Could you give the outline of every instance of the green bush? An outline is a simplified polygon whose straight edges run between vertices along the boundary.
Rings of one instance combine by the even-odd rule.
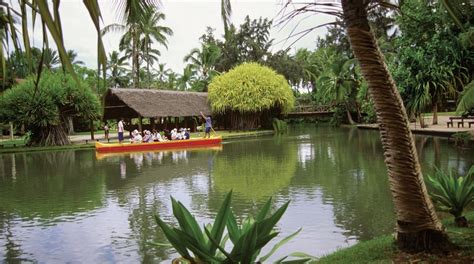
[[[214,78],[209,85],[209,93],[208,97],[213,111],[218,114],[226,115],[231,121],[231,129],[252,129],[260,127],[262,124],[271,126],[272,118],[282,113],[289,112],[294,106],[295,98],[287,80],[270,68],[256,63],[245,63],[238,66],[226,73]]]
[[[279,107],[283,112],[287,112],[293,108],[295,99],[290,86],[285,78],[270,68],[256,63],[245,63],[238,66],[226,73],[216,77],[212,81],[209,86],[209,100],[211,104],[212,110],[218,113],[224,113],[229,110],[238,111],[244,113],[268,110],[275,106]]]
[[[459,226],[467,226],[467,221],[463,215],[464,209],[468,207],[471,202],[474,201],[474,186],[471,179],[472,174],[474,174],[474,166],[472,166],[465,177],[461,176],[456,176],[450,171],[448,174],[436,168],[434,176],[428,175],[428,180],[433,189],[431,195],[436,202],[440,205],[440,209],[447,211],[455,217],[455,223]]]
[[[43,71],[37,90],[35,87],[36,76],[32,76],[25,81],[4,92],[0,98],[0,122],[12,122],[16,125],[24,125],[31,134],[29,145],[64,145],[69,143],[67,136],[67,118],[70,116],[76,116],[91,119],[97,119],[100,114],[100,104],[98,99],[94,93],[81,81],[76,81],[68,74],[61,72],[51,72]]]

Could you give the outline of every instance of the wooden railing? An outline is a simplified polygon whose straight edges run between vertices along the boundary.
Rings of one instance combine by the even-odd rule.
[[[316,112],[331,112],[331,106],[329,105],[299,105],[295,107],[291,112],[303,113]]]

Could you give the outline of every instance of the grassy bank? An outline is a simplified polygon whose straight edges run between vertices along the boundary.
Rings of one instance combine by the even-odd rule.
[[[30,152],[47,151],[65,150],[74,149],[91,149],[95,147],[94,143],[88,139],[87,144],[85,140],[79,140],[70,145],[63,146],[41,147],[26,147],[24,140],[20,139],[14,140],[6,140],[0,141],[0,154],[3,153]],[[228,140],[240,138],[253,137],[263,136],[267,135],[271,135],[274,133],[273,130],[264,130],[260,131],[239,131],[235,132],[231,131],[218,131],[216,135],[222,136],[223,140]],[[198,138],[203,137],[204,134],[202,133],[192,133],[190,138]],[[112,143],[118,142],[116,135],[110,134],[114,136],[110,141]],[[103,141],[103,137],[96,134],[100,141]],[[74,135],[73,137],[78,135]]]
[[[459,249],[453,251],[446,255],[418,254],[409,254],[398,251],[394,243],[394,239],[392,235],[381,236],[368,241],[361,242],[351,247],[339,250],[326,256],[320,258],[316,263],[371,263],[474,263],[474,227],[464,228],[454,227],[453,218],[444,219],[443,223],[451,240]],[[471,226],[474,224],[474,212],[468,212],[466,216]]]

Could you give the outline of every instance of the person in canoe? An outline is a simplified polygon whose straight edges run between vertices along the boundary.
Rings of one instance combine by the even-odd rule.
[[[139,132],[138,130],[134,130],[132,133],[131,143],[142,143],[143,138]]]
[[[210,132],[212,129],[212,122],[211,117],[210,115],[206,116],[202,113],[204,112],[200,112],[201,116],[204,118],[205,122],[205,133],[204,138],[210,138]]]
[[[151,132],[149,130],[145,130],[144,133],[145,134],[143,138],[143,143],[146,143],[153,142],[153,138]]]

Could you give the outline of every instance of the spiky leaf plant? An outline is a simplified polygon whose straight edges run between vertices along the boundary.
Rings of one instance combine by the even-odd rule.
[[[474,185],[471,178],[472,174],[474,174],[474,166],[471,166],[470,170],[464,177],[462,176],[453,175],[452,171],[447,173],[435,167],[435,175],[428,175],[428,180],[433,189],[431,195],[435,201],[439,204],[440,209],[447,211],[455,217],[455,223],[461,227],[467,227],[468,225],[467,221],[463,214],[464,209],[474,200]]]

